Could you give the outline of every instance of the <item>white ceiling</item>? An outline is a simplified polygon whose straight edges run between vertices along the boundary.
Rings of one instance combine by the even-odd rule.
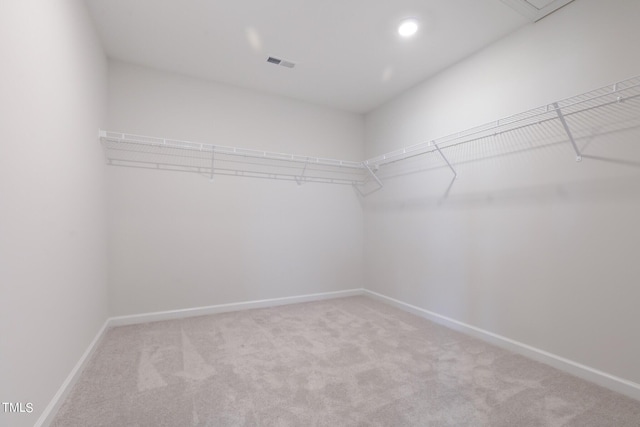
[[[499,0],[179,0],[86,0],[107,53],[111,58],[290,97],[355,112],[367,112],[401,92],[524,25],[531,22]],[[397,33],[397,25],[405,17],[416,17],[422,26],[412,39],[401,39]],[[293,69],[266,63],[267,56],[274,56],[297,63]]]

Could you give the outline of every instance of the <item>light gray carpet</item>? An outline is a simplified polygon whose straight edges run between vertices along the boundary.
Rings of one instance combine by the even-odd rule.
[[[52,425],[57,426],[150,426],[332,426],[617,426],[640,426],[640,402],[612,392],[365,297],[348,298],[114,328],[109,330]]]

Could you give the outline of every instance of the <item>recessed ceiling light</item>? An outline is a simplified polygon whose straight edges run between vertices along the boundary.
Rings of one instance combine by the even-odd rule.
[[[411,37],[417,32],[418,28],[418,22],[415,18],[410,18],[402,21],[398,28],[398,32],[400,36],[405,37]]]

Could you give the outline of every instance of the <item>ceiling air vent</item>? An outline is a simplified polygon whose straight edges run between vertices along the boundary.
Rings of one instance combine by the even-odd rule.
[[[288,68],[294,68],[296,64],[293,62],[270,56],[267,58],[267,62],[275,65],[279,65]]]

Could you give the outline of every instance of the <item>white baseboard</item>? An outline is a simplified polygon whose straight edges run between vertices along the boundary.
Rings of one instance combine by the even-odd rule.
[[[505,349],[553,367],[573,375],[640,401],[640,384],[620,378],[610,374],[548,352],[488,331],[430,311],[366,289],[363,293],[376,299],[411,313],[480,339]]]
[[[225,304],[192,308],[148,313],[132,315],[113,317],[109,319],[109,327],[129,325],[156,321],[167,320],[190,317],[251,309],[270,307],[314,301],[328,299],[362,295],[364,294],[364,289],[353,289],[347,290],[277,298]]]
[[[96,348],[105,331],[111,327],[212,314],[269,307],[360,295],[366,295],[404,310],[491,343],[511,351],[515,352],[628,396],[640,401],[640,384],[629,381],[516,341],[412,305],[366,289],[354,289],[349,290],[234,303],[194,308],[115,317],[107,319],[80,359],[36,422],[34,427],[45,427],[50,424]]]
[[[46,427],[52,422],[60,407],[71,390],[97,346],[106,330],[112,327],[157,321],[236,311],[315,301],[336,298],[363,295],[364,289],[347,290],[270,299],[225,304],[178,310],[174,310],[126,316],[112,317],[106,320],[104,324],[80,359],[52,399],[39,418],[34,427]]]
[[[60,387],[50,402],[44,410],[34,425],[34,427],[42,427],[49,426],[55,416],[84,369],[87,363],[93,354],[104,333],[108,327],[109,319],[107,319],[72,370]]]

